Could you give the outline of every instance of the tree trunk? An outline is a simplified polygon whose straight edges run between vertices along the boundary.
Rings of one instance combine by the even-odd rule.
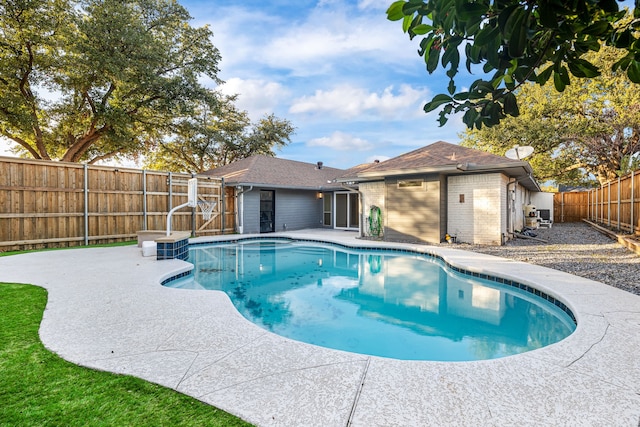
[[[101,129],[91,131],[75,141],[69,148],[62,157],[61,161],[72,162],[79,162],[88,149],[101,137],[105,130],[105,128],[99,128]]]

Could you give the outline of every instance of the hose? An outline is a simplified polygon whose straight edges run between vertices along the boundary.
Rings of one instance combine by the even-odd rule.
[[[370,209],[370,215],[368,219],[369,225],[369,234],[372,236],[379,237],[381,233],[382,229],[381,212],[380,208],[374,205],[372,205]]]

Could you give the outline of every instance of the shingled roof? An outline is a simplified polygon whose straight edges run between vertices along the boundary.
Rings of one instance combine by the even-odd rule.
[[[284,188],[317,190],[342,188],[334,183],[335,178],[344,174],[344,170],[324,166],[320,167],[316,164],[283,159],[262,155],[255,155],[206,172],[203,174],[224,178],[226,183],[230,185],[247,185],[264,186],[276,188]]]
[[[359,170],[354,168],[350,169],[337,180],[341,182],[350,181],[362,181],[380,179],[387,177],[414,174],[433,173],[454,174],[480,172],[501,172],[510,177],[522,179],[521,183],[527,188],[539,191],[539,186],[532,177],[532,169],[528,162],[516,160],[486,152],[441,141],[429,145],[376,164],[371,164]]]
[[[482,166],[490,166],[508,164],[518,165],[522,163],[521,161],[509,159],[505,157],[486,152],[449,143],[443,141],[439,141],[380,163],[368,169],[367,172],[376,172],[389,171],[401,169],[417,169],[442,166],[466,164],[470,164]]]

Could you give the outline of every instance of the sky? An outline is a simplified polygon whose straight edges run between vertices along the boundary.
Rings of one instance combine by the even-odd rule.
[[[327,166],[345,169],[362,163],[388,159],[440,140],[455,143],[459,142],[458,133],[465,129],[460,116],[450,118],[445,127],[439,127],[437,111],[425,115],[423,107],[434,95],[446,92],[448,80],[441,69],[431,75],[427,73],[423,59],[417,53],[419,38],[411,42],[399,23],[386,20],[386,10],[393,0],[177,0],[192,14],[191,26],[209,26],[214,35],[212,41],[221,53],[219,77],[226,83],[218,87],[212,80],[202,80],[206,86],[219,89],[226,94],[238,94],[236,106],[248,112],[253,122],[272,112],[279,118],[289,120],[296,129],[289,144],[276,152],[276,157],[313,163],[321,161]],[[10,155],[8,142],[0,139],[0,155]],[[136,167],[127,160],[120,165]]]
[[[362,163],[388,159],[440,140],[456,144],[465,128],[460,115],[450,117],[446,126],[439,127],[437,112],[423,113],[423,105],[438,93],[446,93],[448,81],[444,70],[439,69],[433,74],[428,74],[423,60],[417,53],[419,37],[412,41],[403,33],[400,22],[387,21],[385,11],[393,0],[178,0],[191,13],[193,26],[208,25],[214,34],[212,41],[221,53],[219,77],[226,82],[218,88],[225,94],[238,94],[236,106],[247,111],[254,122],[271,112],[280,118],[289,120],[296,129],[289,144],[276,152],[277,157],[313,163],[321,161],[327,166],[345,169]],[[467,75],[463,61],[456,82],[460,91],[482,75]],[[0,141],[0,155],[6,154],[7,144]],[[204,84],[212,88],[217,86],[211,81],[202,80]]]
[[[460,116],[451,118],[444,127],[439,127],[437,113],[424,114],[422,107],[436,94],[446,92],[448,80],[441,69],[429,76],[422,59],[417,53],[419,40],[410,41],[398,22],[387,21],[385,12],[392,0],[278,0],[264,1],[180,0],[194,18],[192,26],[208,25],[214,34],[213,43],[221,53],[219,77],[226,82],[218,89],[227,94],[238,94],[237,107],[247,111],[253,120],[271,113],[292,123],[296,130],[287,146],[276,152],[277,157],[313,163],[321,161],[327,166],[346,169],[361,163],[388,159],[439,140],[455,143],[459,141],[458,133],[465,129]]]

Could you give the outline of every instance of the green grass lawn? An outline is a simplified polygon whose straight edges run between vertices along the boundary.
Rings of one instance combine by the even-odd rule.
[[[97,244],[76,246],[63,247],[45,248],[28,250],[12,251],[8,251],[0,252],[0,256],[5,256],[35,252],[58,250],[76,249],[87,248],[106,247],[110,247],[129,246],[137,244],[137,240],[131,240],[127,241],[101,244]]]
[[[77,366],[62,359],[45,348],[39,338],[38,331],[47,298],[47,291],[35,286],[18,284],[0,283],[0,426],[139,426],[143,425],[162,426],[249,426],[245,422],[221,410],[167,388],[132,377],[107,373]]]

